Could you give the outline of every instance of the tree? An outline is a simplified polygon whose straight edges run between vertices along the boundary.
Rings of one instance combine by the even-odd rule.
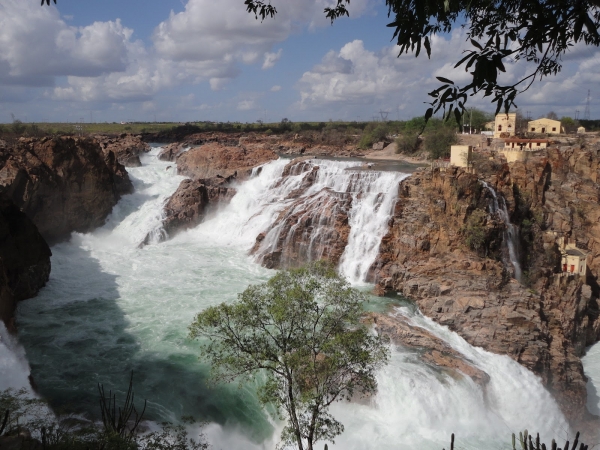
[[[267,378],[259,392],[259,398],[263,403],[275,405],[287,424],[282,433],[282,441],[287,444],[296,444],[299,450],[313,449],[313,444],[321,439],[331,441],[344,430],[344,426],[328,413],[329,406],[336,400],[349,399],[356,393],[369,394],[375,392],[377,385],[374,372],[388,360],[389,352],[384,339],[373,334],[360,322],[365,296],[339,277],[331,267],[323,263],[316,263],[302,268],[280,272],[266,283],[249,286],[234,303],[211,307],[198,314],[190,328],[190,337],[201,338],[201,353],[212,366],[213,380],[226,381],[251,379],[262,373]]]
[[[547,113],[546,118],[553,120],[559,120],[558,117],[558,115],[553,111],[551,111]]]
[[[425,116],[426,120],[442,109],[447,119],[453,114],[458,124],[465,111],[468,97],[481,93],[496,104],[496,115],[503,107],[506,113],[514,106],[517,95],[528,89],[534,80],[559,73],[562,67],[561,58],[575,43],[582,42],[587,45],[600,46],[600,0],[500,0],[493,2],[485,0],[386,0],[388,15],[393,19],[387,26],[393,30],[393,38],[399,47],[399,56],[409,52],[419,56],[423,47],[430,58],[432,37],[437,34],[451,32],[454,27],[463,27],[467,30],[466,39],[473,46],[454,67],[463,67],[470,76],[470,82],[461,87],[445,77],[437,77],[442,85],[428,94],[432,97],[431,107],[427,109]],[[498,77],[505,69],[505,63],[511,61],[533,63],[533,70],[522,78],[508,84],[503,84]],[[245,0],[247,10],[263,20],[268,16],[273,17],[277,11],[271,3],[258,0]],[[339,17],[349,15],[346,6],[351,0],[338,0],[334,8],[325,8],[324,13],[332,22]]]
[[[566,116],[560,119],[561,123],[561,127],[563,127],[564,128],[566,133],[571,133],[576,132],[576,131],[579,126],[579,122],[570,117]]]

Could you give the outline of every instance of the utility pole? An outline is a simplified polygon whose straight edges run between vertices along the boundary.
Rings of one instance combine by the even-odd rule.
[[[586,106],[584,114],[584,120],[590,120],[590,90],[588,89],[587,99],[586,104]]]
[[[579,110],[575,110],[575,120],[578,120],[579,118],[579,112],[580,112]]]
[[[531,119],[530,111],[526,111],[526,117],[529,122]]]
[[[380,109],[379,113],[381,116],[383,122],[387,121],[387,119],[389,112],[381,110]]]

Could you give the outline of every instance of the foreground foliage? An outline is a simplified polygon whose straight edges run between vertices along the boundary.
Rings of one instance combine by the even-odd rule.
[[[239,295],[237,302],[211,307],[199,314],[190,326],[190,337],[201,338],[201,353],[212,365],[214,379],[220,381],[242,380],[262,375],[267,378],[259,392],[261,403],[276,405],[282,419],[288,420],[281,437],[284,444],[296,444],[298,449],[313,449],[313,444],[321,439],[331,441],[344,430],[343,425],[327,412],[329,407],[336,400],[349,399],[358,392],[365,395],[376,392],[375,371],[388,360],[388,349],[384,340],[374,335],[360,323],[365,296],[339,277],[333,268],[323,263],[317,263],[302,268],[280,272],[264,284],[251,286]]]
[[[140,432],[140,426],[145,408],[139,414],[135,407],[131,380],[123,405],[117,405],[115,396],[111,392],[106,396],[103,387],[99,384],[102,423],[96,423],[79,417],[55,415],[43,400],[33,397],[25,389],[0,391],[0,446],[9,448],[47,450],[207,450],[209,447],[201,433],[197,440],[189,437],[184,425],[174,425],[170,423],[163,423],[158,431]],[[183,423],[194,422],[190,419],[184,419]]]

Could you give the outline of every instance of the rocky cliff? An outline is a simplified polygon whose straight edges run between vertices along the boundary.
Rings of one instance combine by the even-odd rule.
[[[187,179],[181,182],[177,190],[168,200],[164,207],[164,213],[163,228],[168,236],[172,236],[176,233],[194,227],[204,221],[205,218],[209,211],[211,206],[228,203],[237,191],[233,187],[228,187],[229,180],[224,178],[214,177],[216,178],[195,180]],[[144,244],[149,244],[152,238],[150,233],[144,240]]]
[[[527,161],[508,165],[497,161],[483,163],[479,174],[492,189],[487,189],[477,176],[452,168],[445,172],[424,170],[401,182],[398,197],[388,233],[382,241],[379,255],[370,272],[379,292],[399,292],[416,302],[423,313],[458,333],[470,343],[496,353],[506,354],[538,374],[554,394],[566,415],[575,423],[586,417],[586,381],[580,359],[587,346],[600,338],[596,284],[597,270],[596,237],[600,237],[598,187],[595,182],[598,153],[579,149],[550,149]],[[588,277],[561,276],[557,240],[559,236],[576,240],[591,251]],[[506,197],[508,215],[520,233],[516,236],[521,252],[517,262],[524,268],[521,283],[514,279],[515,269],[507,255],[507,224],[494,204],[496,191]]]
[[[50,249],[34,225],[25,214],[20,211],[4,193],[0,193],[0,319],[6,323],[9,329],[14,329],[11,322],[17,301],[35,296],[39,290],[48,281],[50,272]]]
[[[47,241],[52,243],[69,237],[72,231],[86,232],[102,225],[121,195],[132,192],[133,187],[125,169],[117,160],[116,155],[111,151],[103,152],[97,141],[91,139],[64,137],[60,138],[26,139],[22,138],[10,146],[5,144],[0,147],[0,185],[2,190],[33,222]]]

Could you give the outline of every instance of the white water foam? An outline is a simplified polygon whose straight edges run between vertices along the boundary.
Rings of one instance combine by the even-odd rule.
[[[3,322],[0,320],[0,391],[11,389],[16,390],[24,389],[31,391],[29,379],[30,369],[26,357],[25,352],[21,345],[17,342],[16,338],[10,335]]]
[[[129,169],[138,191],[122,199],[105,227],[89,234],[74,234],[71,241],[53,247],[51,280],[37,298],[20,303],[19,312],[20,333],[41,392],[55,403],[83,405],[91,412],[96,408],[96,384],[100,382],[122,394],[133,369],[136,399],[147,398],[149,419],[174,420],[186,414],[210,422],[205,430],[215,449],[274,449],[280,424],[259,406],[253,385],[210,388],[206,386],[207,367],[197,359],[198,345],[187,338],[187,328],[196,313],[209,306],[234,300],[248,285],[264,282],[274,273],[252,263],[246,251],[284,206],[286,194],[301,182],[301,175],[288,177],[279,188],[274,186],[287,161],[275,161],[262,167],[260,173],[241,185],[232,202],[203,224],[163,243],[137,248],[141,239],[156,227],[164,199],[174,191],[181,178],[166,170],[167,165],[152,154],[142,157],[143,167]],[[538,379],[510,359],[472,348],[455,334],[417,315],[412,320],[443,338],[492,377],[486,392],[466,377],[455,378],[420,361],[417,352],[394,347],[390,364],[378,373],[379,393],[365,405],[337,403],[331,412],[345,424],[346,430],[336,441],[335,448],[353,450],[418,446],[437,450],[447,445],[452,431],[463,448],[497,448],[509,442],[510,433],[526,427],[559,438],[566,427],[564,419]],[[345,163],[327,162],[331,189],[347,192],[349,184]],[[378,190],[384,197],[363,204],[375,212],[374,201],[383,212],[388,191]],[[366,202],[368,194],[357,200]]]
[[[584,368],[584,372],[588,379],[586,387],[587,389],[587,408],[590,413],[600,417],[600,344],[597,343],[588,348],[585,355],[581,359]]]

